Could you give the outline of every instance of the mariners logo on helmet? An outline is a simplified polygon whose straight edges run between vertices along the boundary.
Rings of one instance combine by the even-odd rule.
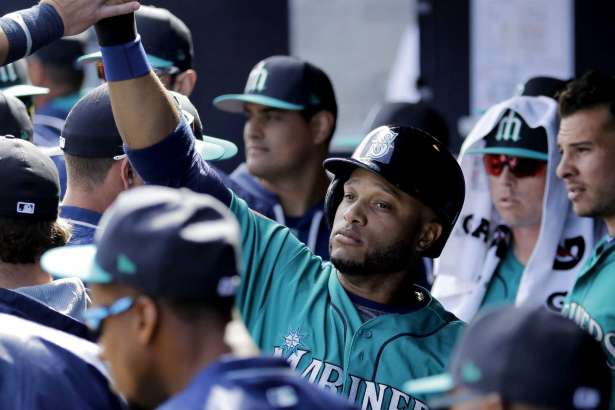
[[[398,133],[394,132],[388,127],[381,127],[374,130],[367,138],[366,137],[357,151],[361,154],[357,155],[357,159],[377,159],[381,162],[389,163],[391,154],[394,150],[394,145],[395,139],[398,135]]]

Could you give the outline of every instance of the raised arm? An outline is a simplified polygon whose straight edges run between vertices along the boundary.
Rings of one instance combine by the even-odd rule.
[[[178,110],[161,83],[151,69],[136,31],[134,12],[127,15],[101,21],[95,26],[103,57],[115,121],[125,143],[132,149],[143,149],[156,144],[166,138],[177,126],[179,122]]]
[[[0,18],[0,65],[8,64],[32,53],[38,49],[66,35],[72,35],[80,33],[101,19],[133,12],[139,7],[138,1],[130,0],[42,0],[38,5],[11,13]]]

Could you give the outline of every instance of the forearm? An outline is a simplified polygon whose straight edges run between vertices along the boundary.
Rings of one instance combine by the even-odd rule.
[[[165,91],[163,86],[154,73],[151,71],[143,77],[121,81],[109,81],[109,87],[114,117],[120,133],[126,145],[132,149],[140,149],[149,147],[161,141],[175,130],[179,122],[179,114],[176,107]]]
[[[0,18],[0,65],[7,64],[29,55],[38,49],[66,35],[72,35],[80,33],[101,19],[133,12],[139,7],[139,2],[132,0],[43,0],[40,4],[30,8],[16,11]]]
[[[176,129],[179,122],[178,110],[160,82],[151,69],[136,29],[134,14],[129,14],[99,21],[95,26],[105,68],[105,74],[109,87],[114,117],[120,133],[126,145],[132,149],[146,148],[159,142]]]

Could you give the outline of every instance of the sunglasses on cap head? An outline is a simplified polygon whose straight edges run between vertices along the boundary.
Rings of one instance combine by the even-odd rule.
[[[499,176],[503,171],[505,166],[507,166],[513,175],[518,178],[532,177],[535,176],[544,169],[546,165],[546,161],[528,158],[504,155],[502,154],[485,154],[483,157],[484,166],[487,173],[492,176]]]
[[[179,73],[179,69],[174,66],[162,69],[158,68],[151,68],[157,76],[160,77],[167,75],[173,76]],[[104,64],[101,59],[95,63],[97,75],[98,78],[103,81],[106,81],[105,70]]]
[[[104,322],[107,318],[121,314],[131,309],[134,304],[134,300],[130,297],[124,297],[117,300],[110,305],[93,307],[86,310],[83,315],[84,321],[95,341],[101,337]]]

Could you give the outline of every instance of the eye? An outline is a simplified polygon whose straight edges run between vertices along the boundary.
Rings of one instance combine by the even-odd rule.
[[[388,210],[392,208],[390,204],[386,202],[380,201],[379,201],[375,203],[376,208],[383,210]]]
[[[354,198],[354,194],[350,192],[344,192],[343,199],[347,201],[352,201]]]

